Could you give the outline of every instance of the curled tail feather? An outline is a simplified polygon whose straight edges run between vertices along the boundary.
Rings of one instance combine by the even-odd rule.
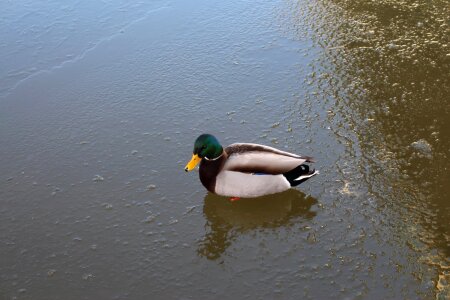
[[[314,169],[310,170],[309,166],[305,164],[301,164],[295,168],[283,174],[283,176],[287,179],[291,186],[291,187],[296,186],[302,183],[312,177],[320,173]]]

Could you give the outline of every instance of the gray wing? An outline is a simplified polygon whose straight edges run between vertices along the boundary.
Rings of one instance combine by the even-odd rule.
[[[303,156],[279,150],[271,147],[255,144],[247,144],[242,143],[238,144],[232,144],[225,149],[228,155],[228,158],[223,168],[225,170],[249,173],[281,174],[289,171],[301,164],[305,162],[312,162],[314,161],[312,157]]]
[[[256,197],[285,191],[291,187],[286,178],[282,175],[254,175],[249,173],[245,173],[233,171],[226,171],[222,170],[218,175],[216,179],[215,193],[224,196],[241,197],[245,198]]]

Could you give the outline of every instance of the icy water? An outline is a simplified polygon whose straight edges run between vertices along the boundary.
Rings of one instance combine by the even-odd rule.
[[[105,2],[9,1],[2,3],[0,42],[0,299],[448,299],[450,295],[450,54],[448,1],[401,1],[291,0],[238,2],[202,1]],[[314,157],[321,174],[292,190],[280,194],[235,202],[207,193],[201,185],[196,172],[186,174],[183,167],[190,158],[195,137],[204,132],[214,133],[224,145],[236,142],[255,142]]]

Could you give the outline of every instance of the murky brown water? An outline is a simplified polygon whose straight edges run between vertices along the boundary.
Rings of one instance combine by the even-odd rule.
[[[83,2],[38,4],[33,2],[5,3],[0,28],[1,79],[0,118],[0,299],[299,299],[446,299],[450,294],[450,171],[450,75],[449,7],[447,1],[405,1],[282,0],[269,3],[262,1],[249,3],[160,1],[145,4],[128,2],[87,4]],[[197,134],[208,131],[215,134],[224,144],[240,141],[261,143],[316,157],[321,174],[295,189],[281,194],[231,203],[227,199],[206,193],[195,174],[186,175],[183,169]]]

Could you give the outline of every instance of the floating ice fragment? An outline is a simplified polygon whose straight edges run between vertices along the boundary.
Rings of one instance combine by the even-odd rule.
[[[97,176],[96,174],[92,180],[95,182],[105,181],[103,180],[105,179],[101,176],[97,174]]]
[[[89,273],[85,274],[83,274],[82,277],[83,280],[92,280],[94,277],[94,275]]]
[[[151,223],[155,220],[156,216],[152,215],[150,215],[144,219],[143,222],[146,223]]]
[[[113,205],[109,203],[103,203],[102,205],[105,209],[110,210],[113,208]]]
[[[391,43],[386,46],[390,49],[397,49],[398,47],[399,46],[393,43]]]
[[[411,147],[416,150],[420,152],[422,154],[426,156],[424,157],[431,158],[432,156],[432,148],[430,144],[424,139],[421,139],[417,141],[412,143],[411,142]]]

